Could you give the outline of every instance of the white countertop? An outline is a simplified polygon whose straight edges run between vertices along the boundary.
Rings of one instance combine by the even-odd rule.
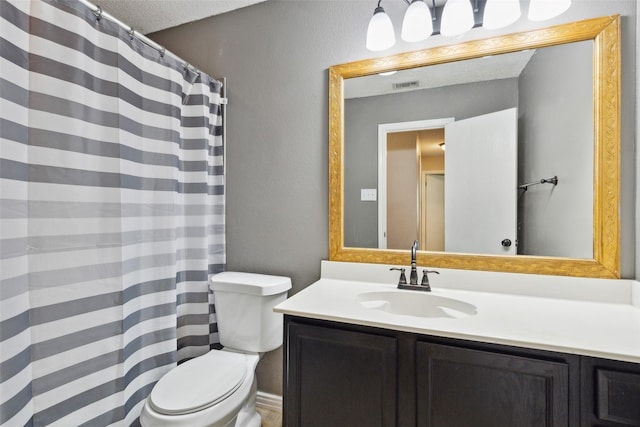
[[[432,295],[454,299],[475,306],[476,313],[459,317],[423,317],[395,314],[363,306],[358,300],[360,294],[376,291],[419,292],[396,290],[397,272],[388,272],[390,266],[329,262],[323,261],[321,279],[277,306],[274,311],[290,315],[445,337],[555,351],[640,363],[640,283],[630,280],[585,279],[562,277],[438,269],[441,275],[431,277]]]

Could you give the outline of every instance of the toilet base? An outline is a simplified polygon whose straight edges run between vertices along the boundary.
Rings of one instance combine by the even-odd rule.
[[[236,424],[231,424],[235,427],[261,427],[261,416],[256,412],[251,416],[243,417],[239,414],[237,418]]]
[[[257,382],[255,378],[252,385],[250,394],[241,410],[239,412],[235,424],[231,424],[235,427],[261,427],[261,417],[256,408]]]

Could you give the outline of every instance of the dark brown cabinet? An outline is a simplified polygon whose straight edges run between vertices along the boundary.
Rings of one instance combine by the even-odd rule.
[[[475,350],[445,345],[418,342],[416,348],[418,420],[417,425],[422,427],[503,426],[533,427],[538,426],[560,427],[569,425],[569,369],[568,364],[526,357],[507,355],[494,352]]]
[[[370,426],[391,427],[396,425],[396,338],[296,323],[290,323],[288,327],[287,348],[287,397],[284,424],[290,426],[320,427],[331,426]]]
[[[601,427],[640,426],[640,365],[578,355],[414,334],[354,325],[296,317],[286,315],[285,320],[285,337],[283,423],[284,427],[368,427],[372,426],[425,427],[558,427],[562,426]]]
[[[582,396],[583,409],[582,414],[582,426],[616,427],[640,426],[640,365],[632,363],[585,357],[582,364],[583,379]]]

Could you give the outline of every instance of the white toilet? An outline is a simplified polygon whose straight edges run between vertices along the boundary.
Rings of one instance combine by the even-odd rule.
[[[213,426],[260,427],[261,419],[255,408],[256,392],[255,368],[262,353],[278,348],[283,342],[282,315],[273,312],[272,308],[287,298],[287,292],[291,287],[291,280],[286,277],[234,272],[224,272],[211,277],[211,288],[214,294],[220,344],[225,347],[221,350],[213,350],[202,356],[190,360],[174,368],[158,381],[146,401],[140,416],[141,426],[187,426],[192,427]]]

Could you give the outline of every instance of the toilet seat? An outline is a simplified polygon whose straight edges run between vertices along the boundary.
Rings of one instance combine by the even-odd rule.
[[[247,371],[247,364],[245,355],[231,352],[213,350],[204,355],[190,360],[173,369],[159,380],[154,387],[148,401],[151,407],[159,413],[169,415],[187,414],[203,410],[224,400],[235,392],[242,384],[245,379]],[[203,376],[209,377],[207,381],[202,381]]]

